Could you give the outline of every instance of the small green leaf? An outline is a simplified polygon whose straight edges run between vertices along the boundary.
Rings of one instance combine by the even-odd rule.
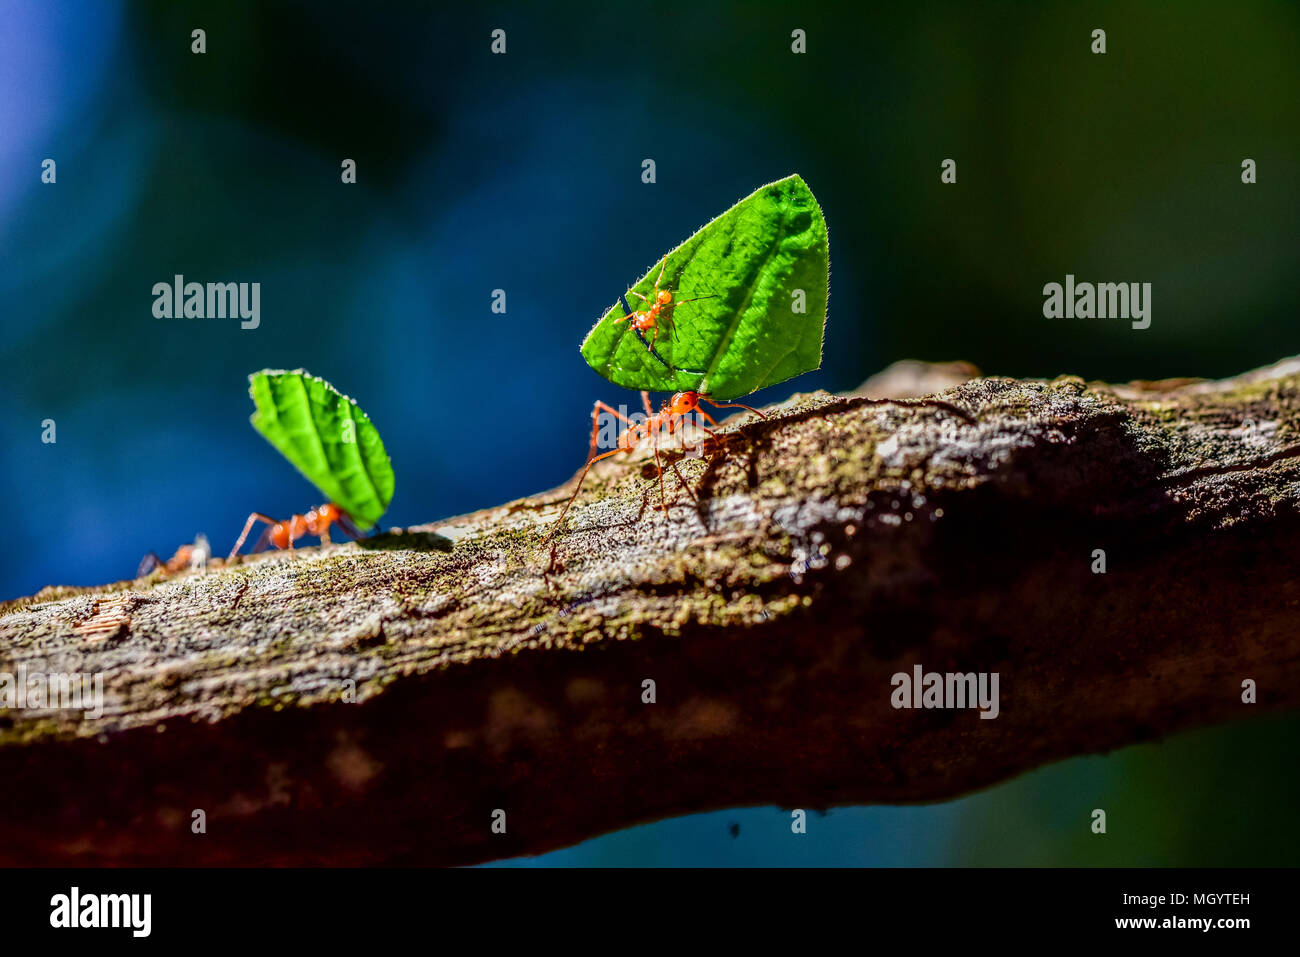
[[[250,420],[253,426],[295,466],[322,494],[327,501],[341,506],[362,529],[372,527],[385,512],[394,492],[394,476],[388,455],[375,428],[355,402],[322,379],[302,371],[264,370],[250,375],[250,394],[257,408]]]
[[[660,288],[672,291],[675,301],[707,296],[711,297],[673,307],[668,322],[661,321],[654,349],[664,361],[655,358],[622,317],[626,314],[621,304],[613,305],[587,335],[580,350],[591,367],[617,385],[633,389],[666,392],[694,390],[725,401],[820,367],[829,280],[828,234],[819,205],[800,175],[793,175],[759,189],[701,229],[668,254]],[[634,291],[650,300],[662,264],[657,261],[626,297],[634,311],[645,307]]]

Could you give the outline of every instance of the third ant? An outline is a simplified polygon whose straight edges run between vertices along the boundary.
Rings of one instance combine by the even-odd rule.
[[[635,311],[631,309],[625,297],[620,295],[619,300],[626,314],[614,322],[627,321],[642,343],[665,366],[671,367],[657,352],[654,347],[659,331],[659,321],[671,321],[673,311],[677,306],[716,297],[712,295],[674,301],[672,291],[660,288],[668,254],[664,255],[650,298],[631,289],[631,294],[646,303],[648,307]],[[652,334],[648,341],[645,335],[647,330]]]

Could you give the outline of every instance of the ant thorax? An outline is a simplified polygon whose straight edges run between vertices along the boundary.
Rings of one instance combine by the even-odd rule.
[[[695,409],[681,414],[673,411],[666,401],[657,412],[651,413],[629,411],[626,406],[597,412],[597,428],[592,448],[599,450],[619,450],[630,452],[639,448],[656,448],[662,451],[675,449],[688,450],[698,446],[701,440],[708,438],[709,431]]]

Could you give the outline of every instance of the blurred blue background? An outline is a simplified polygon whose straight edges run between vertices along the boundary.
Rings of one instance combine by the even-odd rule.
[[[587,368],[576,347],[594,320],[665,251],[753,188],[797,170],[822,201],[831,235],[832,287],[823,369],[755,396],[757,403],[816,388],[847,390],[897,358],[968,359],[989,373],[1117,379],[1232,374],[1300,351],[1295,293],[1300,260],[1300,6],[1293,3],[936,3],[881,6],[755,3],[475,5],[0,0],[0,435],[6,463],[0,477],[10,547],[0,550],[0,599],[31,593],[50,583],[90,585],[130,577],[145,551],[166,554],[203,531],[224,554],[252,509],[283,516],[315,504],[315,491],[248,426],[247,373],[263,367],[305,367],[357,398],[381,431],[399,479],[387,524],[423,523],[537,492],[568,479],[585,457],[592,400],[637,403]],[[542,863],[1256,863],[1300,860],[1295,719],[1277,718],[1058,765],[944,806],[832,810],[798,840],[775,808],[723,812],[637,828],[539,859]],[[1153,325],[1042,319],[1042,285],[1065,276],[1153,283]],[[261,282],[261,327],[242,331],[237,320],[154,319],[152,287],[179,272],[194,281]],[[1128,806],[1124,831],[1092,839],[1079,806]],[[958,184],[939,183],[940,162],[957,159]],[[507,30],[507,55],[490,53],[490,31]],[[1240,183],[1244,157],[1258,162],[1258,184]],[[41,160],[57,160],[57,184],[41,184]],[[342,159],[357,161],[358,183],[340,183]],[[1107,54],[1089,52],[1095,27],[1107,30]],[[207,31],[207,53],[190,53],[192,29]],[[807,54],[790,52],[793,28],[807,31]],[[642,159],[656,160],[657,183],[641,183]],[[41,443],[42,420],[56,420],[57,444]],[[495,288],[507,291],[506,315],[490,312]]]

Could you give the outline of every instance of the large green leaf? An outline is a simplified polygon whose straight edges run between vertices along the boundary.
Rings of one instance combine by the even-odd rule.
[[[394,492],[394,473],[378,432],[355,402],[322,379],[301,370],[264,370],[250,375],[250,394],[257,408],[250,421],[257,430],[291,462],[319,490],[326,500],[342,507],[362,529],[372,527],[385,512]]]
[[[668,254],[660,288],[672,291],[675,301],[701,296],[715,297],[674,307],[667,323],[661,323],[654,349],[663,361],[650,352],[627,322],[617,321],[626,314],[621,304],[613,305],[587,335],[580,350],[590,366],[618,386],[651,391],[699,391],[721,400],[734,399],[820,366],[828,292],[829,262],[827,230],[819,205],[800,175],[793,175],[759,189],[701,229]],[[645,307],[634,291],[650,299],[662,263],[656,262],[625,298],[635,311]]]

